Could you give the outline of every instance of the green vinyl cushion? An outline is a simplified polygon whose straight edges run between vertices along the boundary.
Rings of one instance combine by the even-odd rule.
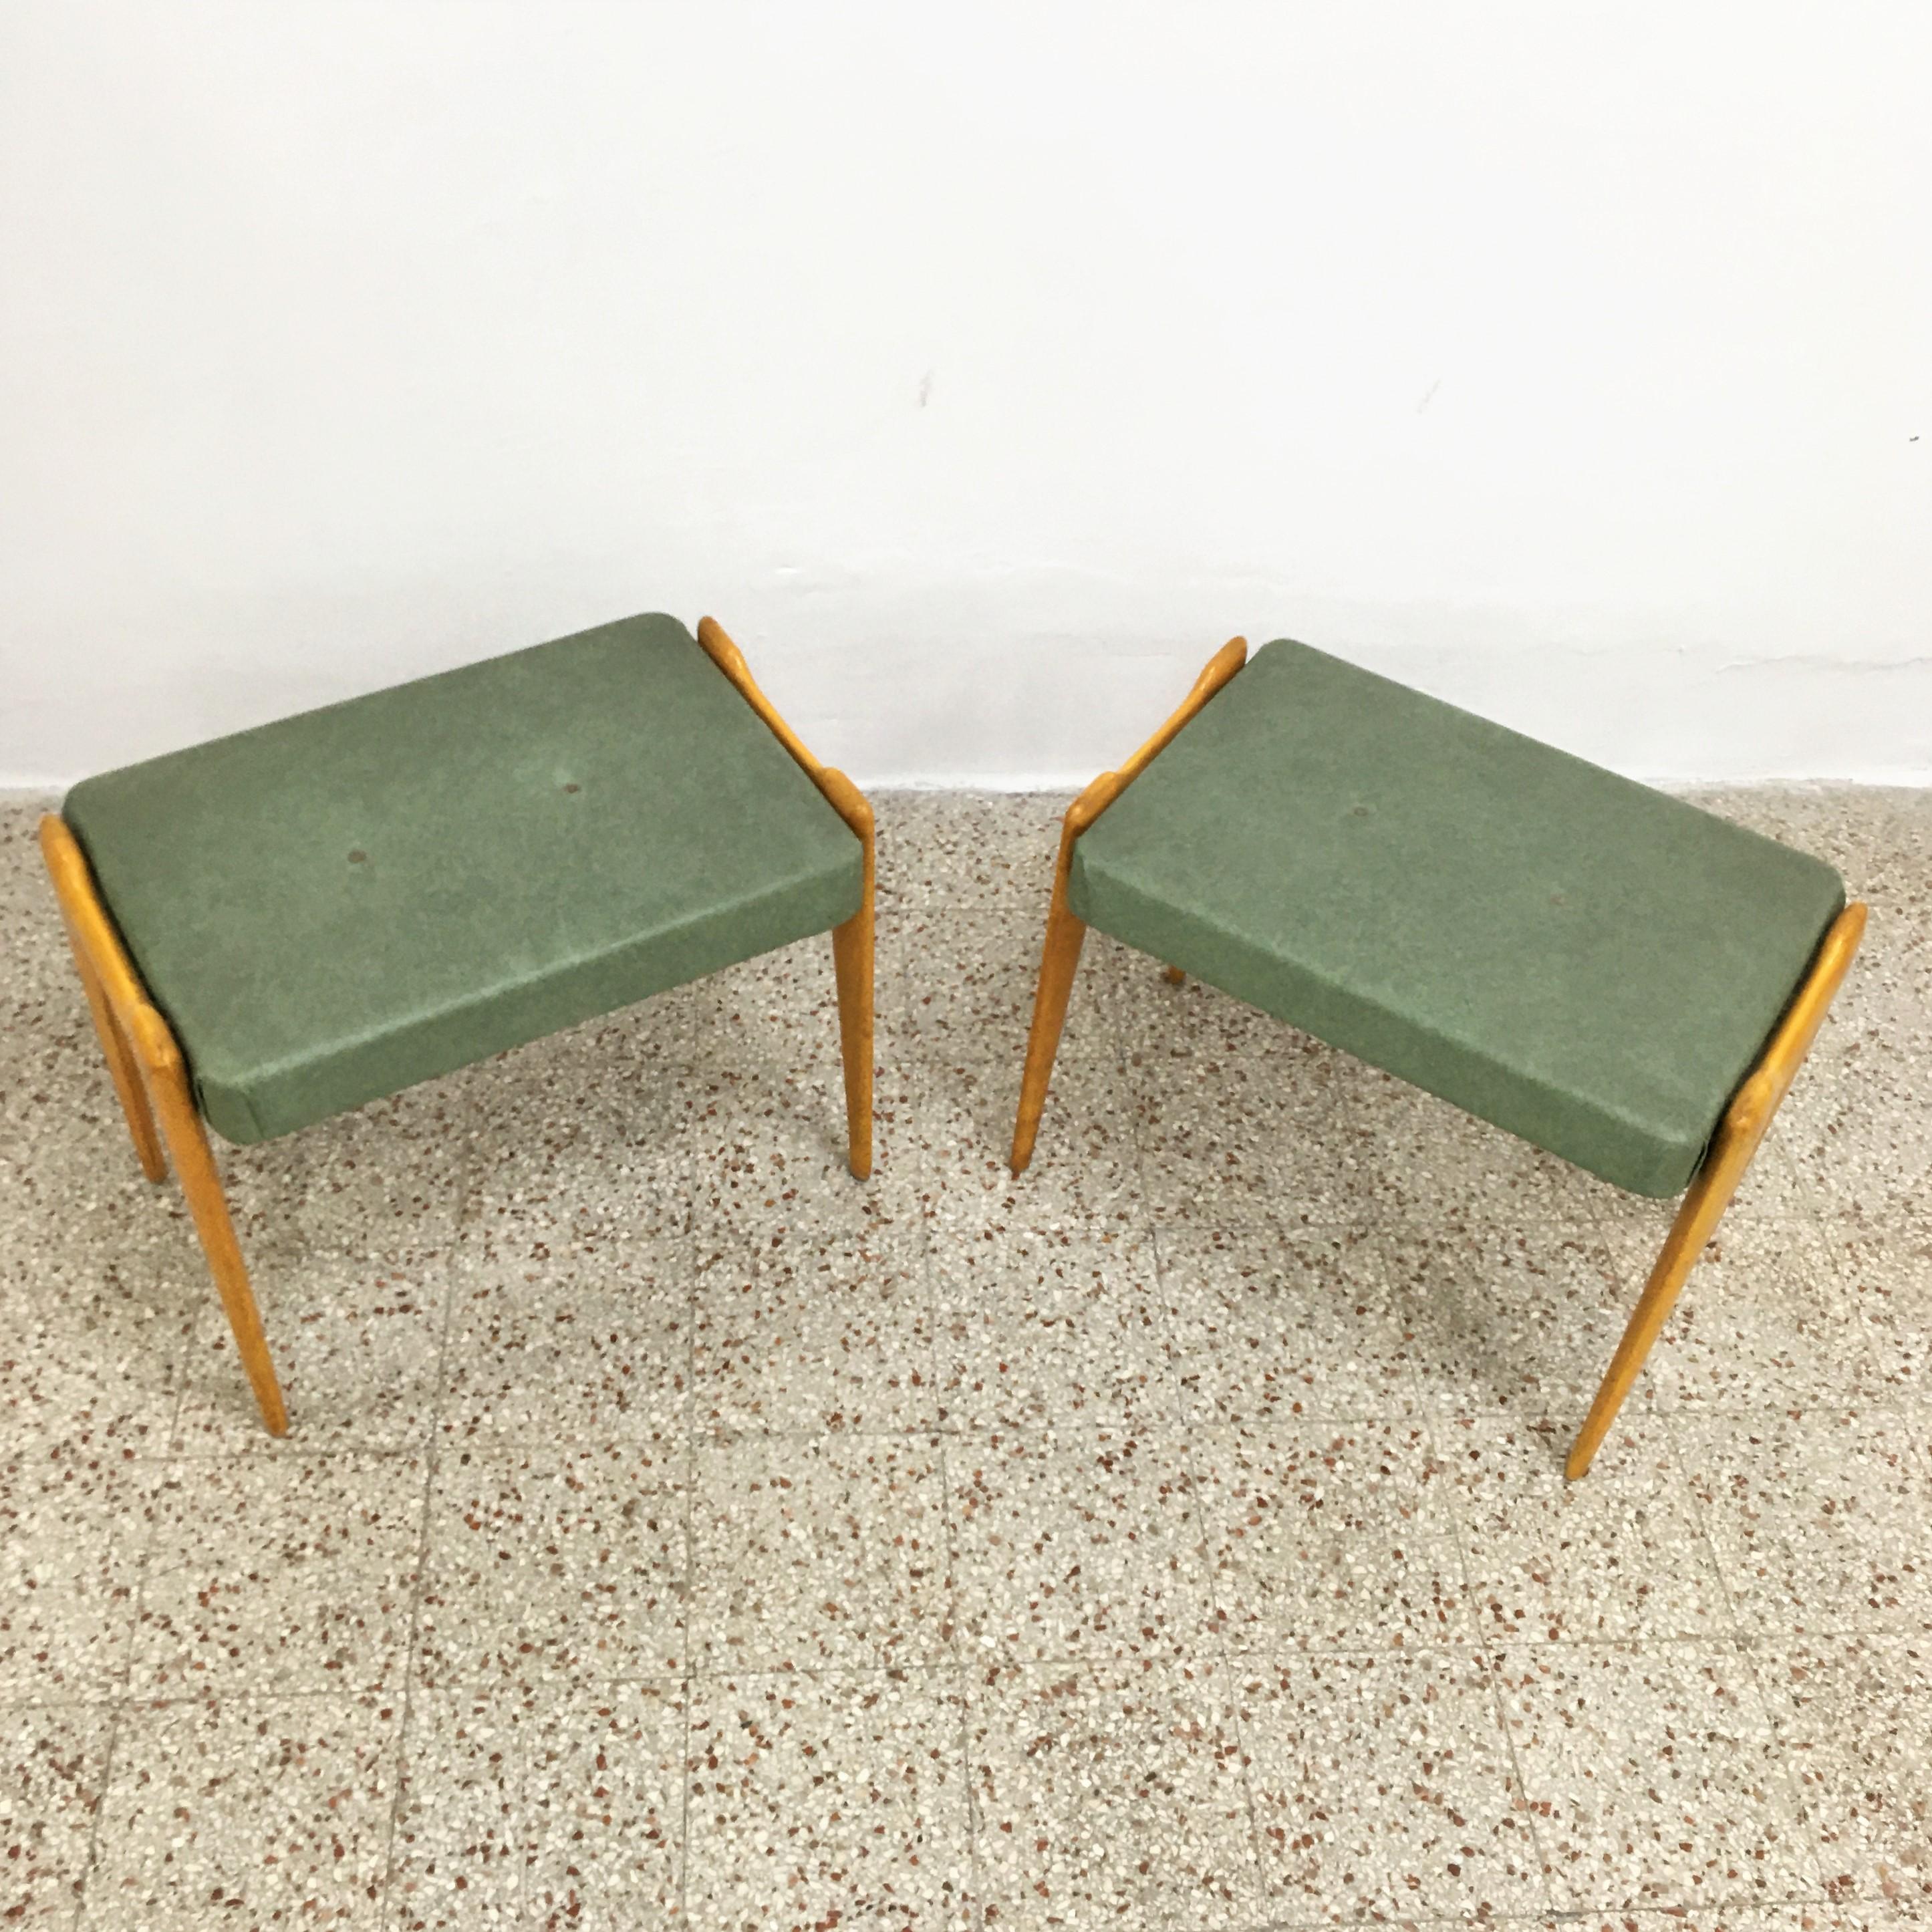
[[[1730,1098],[1748,1072],[1845,898],[1831,867],[1691,806],[1297,642],[1265,646],[1076,842],[1068,886],[1070,908],[1083,920],[1630,1191],[1663,1197],[1687,1185]]]
[[[279,1135],[843,922],[860,907],[862,844],[688,632],[671,617],[644,615],[331,706],[86,780],[62,808],[148,990],[176,1031],[208,1120],[234,1142]]]

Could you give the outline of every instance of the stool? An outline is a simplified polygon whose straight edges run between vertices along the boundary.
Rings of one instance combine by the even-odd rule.
[[[1248,656],[1239,638],[1214,656],[1179,710],[1125,766],[1096,778],[1068,809],[1063,826],[1011,1158],[1016,1174],[1030,1161],[1083,936],[1089,924],[1305,1030],[1630,1192],[1684,1198],[1566,1466],[1572,1480],[1586,1473],[1700,1252],[1709,1238],[1802,1063],[1856,952],[1866,918],[1830,866],[1691,806],[1300,644],[1282,640]]]
[[[872,1162],[874,814],[851,781],[814,760],[760,692],[732,640],[709,618],[692,634],[672,617],[644,615],[280,721],[83,781],[40,826],[41,843],[101,1046],[145,1173],[158,1182],[172,1156],[266,1425],[283,1435],[286,1412],[202,1122],[242,1144],[284,1134],[813,934],[832,932],[852,1173],[865,1178]]]

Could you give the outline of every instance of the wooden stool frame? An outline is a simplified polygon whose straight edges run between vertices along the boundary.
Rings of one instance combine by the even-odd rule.
[[[163,1181],[171,1156],[263,1420],[272,1435],[287,1433],[287,1412],[206,1132],[196,1105],[184,1058],[171,1028],[151,998],[120,938],[79,843],[62,818],[49,814],[39,824],[40,844],[66,927],[89,1010],[143,1173],[150,1181]],[[832,931],[851,1172],[862,1180],[872,1171],[874,917],[874,819],[871,806],[847,776],[815,760],[760,690],[736,646],[711,618],[698,626],[699,643],[862,842],[862,896],[859,911]]]
[[[1856,952],[1866,923],[1867,907],[1853,902],[1840,914],[1821,941],[1804,979],[1766,1043],[1756,1065],[1730,1100],[1691,1182],[1566,1462],[1566,1477],[1575,1481],[1587,1473],[1697,1258],[1712,1235],[1803,1063]],[[1076,798],[1065,814],[1042,952],[1042,959],[1010,1158],[1013,1173],[1023,1172],[1031,1157],[1087,927],[1067,905],[1066,886],[1075,842],[1246,662],[1246,641],[1234,638],[1211,659],[1179,708],[1120,769],[1101,773]],[[1166,976],[1178,985],[1184,976],[1170,966]]]

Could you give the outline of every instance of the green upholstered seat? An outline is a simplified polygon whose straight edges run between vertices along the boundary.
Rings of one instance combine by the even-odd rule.
[[[1845,898],[1831,867],[1700,810],[1298,643],[1283,640],[1262,649],[1076,842],[1067,902],[1077,916],[1630,1190],[1660,1197],[1687,1185],[1730,1096],[1748,1072]]]
[[[288,1131],[843,922],[861,905],[861,843],[686,629],[670,617],[642,616],[322,709],[86,780],[63,806],[148,989],[176,1032],[207,1119],[230,1139],[247,1143]]]

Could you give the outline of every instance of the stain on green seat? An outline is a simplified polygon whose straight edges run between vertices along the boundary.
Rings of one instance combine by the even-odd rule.
[[[88,779],[74,788],[63,806],[134,961],[178,1037],[207,1120],[230,1140],[248,1143],[293,1130],[835,926],[860,907],[860,842],[680,622],[645,615],[374,693]]]
[[[1068,901],[1080,918],[1628,1190],[1658,1197],[1680,1192],[1845,899],[1832,867],[1629,780],[1296,642],[1265,646],[1076,843]]]

